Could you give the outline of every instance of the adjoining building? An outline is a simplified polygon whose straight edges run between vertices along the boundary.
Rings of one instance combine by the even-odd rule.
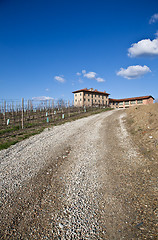
[[[151,95],[149,96],[133,97],[132,98],[116,99],[109,98],[109,104],[111,108],[128,108],[135,105],[143,105],[152,104],[154,99]]]
[[[147,96],[135,97],[130,98],[118,99],[109,98],[109,96],[110,94],[105,91],[103,92],[96,89],[91,88],[89,89],[85,88],[73,92],[74,96],[74,106],[76,107],[80,107],[87,106],[85,107],[92,106],[105,106],[105,107],[109,106],[112,108],[128,108],[135,105],[141,105],[152,104],[154,99],[151,95]]]
[[[102,92],[97,90],[97,89],[90,88],[90,89],[85,88],[83,89],[72,92],[74,93],[74,105],[75,107],[92,106],[108,106],[109,104],[109,100],[108,96],[111,95],[105,92],[107,91]]]

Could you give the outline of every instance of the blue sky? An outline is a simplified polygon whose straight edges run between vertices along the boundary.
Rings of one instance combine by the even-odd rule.
[[[158,98],[158,0],[152,0],[71,0],[0,0],[0,99],[14,99],[39,97],[73,99],[72,91],[84,88],[94,88],[102,91],[105,90],[114,98],[130,97],[148,95]]]

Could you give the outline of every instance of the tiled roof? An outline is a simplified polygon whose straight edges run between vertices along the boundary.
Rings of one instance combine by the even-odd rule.
[[[98,89],[92,90],[85,88],[83,89],[77,90],[71,93],[85,92],[92,93],[97,93],[107,95],[111,95],[106,92],[102,92],[97,90]]]
[[[129,98],[119,99],[115,99],[109,98],[109,101],[119,102],[124,101],[136,100],[147,99],[151,97],[151,99],[152,97],[154,101],[154,99],[150,94],[149,96],[145,96],[135,97]]]

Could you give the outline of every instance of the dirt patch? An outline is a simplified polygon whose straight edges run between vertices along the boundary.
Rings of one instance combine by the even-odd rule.
[[[127,117],[126,122],[129,130],[132,135],[132,137],[137,145],[138,147],[139,145],[140,150],[149,160],[158,159],[158,102],[154,104],[143,106],[133,107],[127,110]]]
[[[125,122],[124,117],[125,110],[121,110],[111,116],[103,123],[104,131],[102,130],[101,134],[103,139],[102,144],[106,144],[106,148],[104,148],[104,157],[98,161],[98,168],[100,172],[100,188],[99,192],[102,197],[102,201],[99,206],[102,210],[102,214],[107,230],[108,239],[156,239],[156,205],[157,201],[156,188],[156,171],[153,171],[155,163],[149,165],[148,160],[143,156],[130,136],[130,135],[125,127]]]
[[[138,168],[136,172],[137,182],[135,189],[137,193],[133,202],[135,206],[138,215],[137,219],[138,219],[140,223],[139,227],[144,231],[142,233],[143,239],[156,239],[156,224],[157,202],[158,193],[157,184],[157,178],[158,156],[158,105],[156,102],[155,104],[144,106],[135,107],[131,108],[126,111],[127,115],[125,122],[128,130],[133,141],[140,152],[144,157],[144,161],[141,167]]]

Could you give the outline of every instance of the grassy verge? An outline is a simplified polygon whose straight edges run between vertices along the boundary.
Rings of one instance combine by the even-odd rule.
[[[24,129],[20,129],[20,127],[19,126],[9,127],[6,129],[4,129],[0,130],[0,150],[9,148],[10,146],[15,144],[25,139],[40,133],[46,128],[51,128],[51,127],[63,124],[67,122],[69,122],[86,117],[103,112],[107,111],[112,110],[111,108],[107,108],[105,109],[96,109],[96,110],[83,113],[80,114],[75,116],[71,116],[71,117],[48,123],[45,123],[45,121],[42,125],[37,122],[36,123],[32,123],[26,124]]]

